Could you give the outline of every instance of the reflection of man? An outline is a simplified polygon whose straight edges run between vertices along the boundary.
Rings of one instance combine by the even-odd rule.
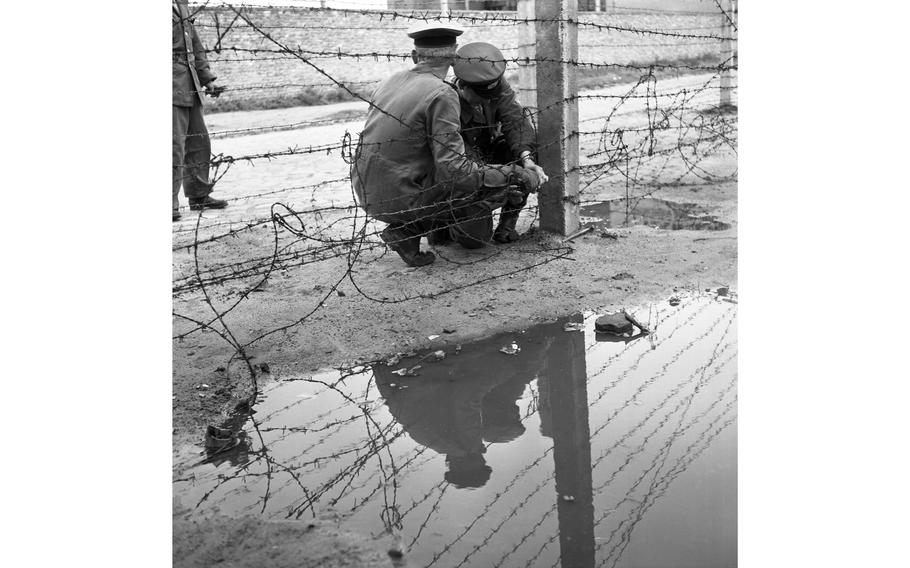
[[[486,163],[516,163],[535,172],[541,183],[545,183],[548,179],[543,170],[531,158],[537,147],[536,132],[504,75],[506,64],[502,52],[490,43],[476,42],[463,45],[457,52],[458,58],[453,68],[461,104],[461,121],[462,135],[469,154]],[[520,211],[527,202],[527,192],[521,198],[507,204],[501,209],[500,221],[493,235],[494,240],[504,243],[519,239],[515,228]]]
[[[437,362],[424,362],[418,377],[402,377],[391,373],[395,369],[381,364],[373,368],[377,385],[391,413],[414,441],[446,456],[448,470],[444,476],[447,481],[460,488],[484,486],[493,471],[484,459],[485,443],[506,443],[518,438],[525,430],[517,403],[527,384],[534,380],[550,341],[544,339],[540,347],[534,347],[510,357],[498,352],[502,344],[496,339],[464,347],[461,353]]]
[[[204,48],[194,27],[186,0],[174,0],[172,7],[172,76],[172,178],[173,182],[172,205],[172,221],[180,220],[178,196],[181,184],[192,210],[225,208],[228,202],[210,197],[212,185],[209,179],[209,167],[211,156],[211,146],[203,115],[202,98],[203,89],[212,96],[218,96],[224,87],[215,87],[215,77],[209,67]]]
[[[441,363],[435,363],[421,368],[421,376],[410,379],[392,374],[392,369],[382,364],[373,368],[379,390],[392,414],[414,441],[446,456],[448,468],[445,479],[457,487],[480,487],[486,483],[492,470],[486,463],[484,457],[482,401],[485,395],[495,384],[488,384],[487,377],[477,375],[473,377],[449,375],[452,369],[443,369]]]
[[[536,379],[539,398],[535,401],[540,417],[541,434],[553,439],[552,451],[559,527],[560,561],[562,566],[594,567],[594,516],[585,334],[564,331],[566,322],[580,322],[579,315],[530,329],[520,334],[506,334],[466,346],[459,355],[452,354],[441,361],[423,363],[418,377],[401,377],[391,373],[394,367],[377,364],[373,369],[378,388],[393,416],[415,441],[448,456],[445,480],[459,488],[484,486],[493,473],[484,458],[484,442],[508,442],[522,435],[525,430],[517,403],[528,383]],[[498,352],[501,346],[514,342],[519,343],[520,351],[510,356]],[[412,367],[417,361],[401,362],[402,367]],[[503,482],[510,486],[513,480],[507,479]]]
[[[536,190],[540,180],[535,172],[515,165],[498,166],[478,164],[467,157],[460,133],[458,96],[443,79],[455,58],[457,37],[462,31],[448,26],[431,25],[407,34],[415,40],[412,56],[416,66],[388,77],[374,92],[351,172],[352,182],[359,204],[369,216],[389,224],[381,233],[382,240],[410,266],[423,266],[436,260],[432,252],[420,252],[420,238],[447,228],[450,237],[466,248],[481,248],[493,236],[492,211],[506,203],[509,184],[522,185],[529,191]]]
[[[483,430],[483,437],[487,442],[496,443],[506,443],[516,439],[525,432],[525,428],[521,421],[520,412],[517,402],[521,397],[527,385],[533,377],[533,373],[517,376],[505,382],[496,385],[484,398],[482,402]]]

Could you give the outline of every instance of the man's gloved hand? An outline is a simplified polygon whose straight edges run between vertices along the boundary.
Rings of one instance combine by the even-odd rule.
[[[506,203],[513,205],[519,206],[524,204],[526,197],[527,193],[520,188],[516,186],[509,186],[507,190],[505,195],[505,199]]]
[[[220,85],[216,85],[213,81],[204,86],[205,94],[213,98],[219,97],[226,89],[226,87]]]
[[[515,166],[513,173],[513,178],[515,183],[528,193],[535,193],[541,184],[541,180],[535,170],[517,166]]]

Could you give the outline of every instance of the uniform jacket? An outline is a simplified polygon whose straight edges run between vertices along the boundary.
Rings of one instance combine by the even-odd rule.
[[[215,76],[211,71],[205,55],[205,50],[193,25],[193,20],[186,0],[174,0],[172,7],[173,72],[172,97],[172,105],[192,107],[198,101],[201,105],[203,86],[214,80]]]
[[[467,196],[482,187],[496,187],[505,185],[512,170],[485,166],[467,158],[463,140],[460,134],[459,97],[449,84],[433,73],[433,69],[424,63],[419,63],[413,68],[393,75],[383,82],[374,92],[351,172],[352,181],[359,203],[369,215],[387,222],[405,222],[417,218],[433,204]]]
[[[481,105],[473,106],[459,96],[461,108],[461,126],[466,146],[481,155],[486,155],[490,150],[493,141],[498,135],[500,130],[516,161],[519,157],[521,152],[525,150],[534,153],[537,147],[536,132],[531,122],[523,113],[523,108],[517,99],[516,95],[503,76],[501,80],[503,84],[501,95],[497,98],[486,100]]]

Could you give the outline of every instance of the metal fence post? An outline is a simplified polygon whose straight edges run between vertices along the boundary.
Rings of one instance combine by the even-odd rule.
[[[577,0],[549,0],[535,2],[537,61],[537,105],[540,111],[538,117],[539,164],[551,179],[540,188],[538,199],[540,207],[540,228],[566,236],[579,228],[578,168],[579,148],[576,70],[572,62],[578,62]]]

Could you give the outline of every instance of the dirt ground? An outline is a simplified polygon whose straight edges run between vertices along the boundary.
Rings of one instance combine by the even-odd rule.
[[[715,187],[711,196],[722,221],[733,223],[731,230],[710,232],[658,230],[641,226],[616,230],[617,239],[602,238],[594,231],[572,242],[572,260],[558,260],[513,277],[496,279],[433,299],[418,299],[400,304],[377,303],[360,296],[348,281],[337,287],[345,296],[334,295],[307,323],[253,347],[250,352],[257,364],[267,363],[271,376],[303,374],[325,368],[378,359],[396,352],[463,343],[501,331],[516,330],[569,313],[633,305],[664,298],[677,288],[701,289],[723,285],[736,286],[735,190],[731,187]],[[223,422],[232,402],[245,395],[235,392],[248,386],[247,376],[235,362],[228,374],[227,365],[235,350],[214,333],[198,333],[174,344],[174,447],[201,443],[206,425]],[[264,331],[309,310],[316,296],[313,281],[331,281],[308,275],[304,279],[292,274],[270,280],[265,292],[255,294],[230,315],[233,330]],[[375,265],[375,275],[361,277],[363,286],[382,287],[391,294],[408,290],[408,279],[432,278],[444,284],[458,268],[438,261],[429,267],[409,268],[389,254]],[[478,281],[496,269],[496,265],[481,263],[472,267]],[[328,275],[339,273],[340,266],[324,266]],[[688,201],[706,203],[706,199],[685,195]],[[630,273],[632,278],[613,280],[619,273]],[[443,328],[456,330],[451,334],[443,334]]]
[[[668,230],[644,226],[614,229],[606,236],[597,229],[566,244],[572,248],[569,256],[506,277],[487,279],[517,265],[531,263],[527,251],[562,245],[562,237],[533,230],[520,242],[471,251],[455,246],[438,249],[443,257],[427,267],[409,268],[395,254],[385,254],[357,270],[355,283],[373,296],[392,298],[474,284],[433,298],[419,298],[399,303],[377,302],[361,294],[347,278],[331,294],[332,286],[346,273],[343,259],[329,260],[279,272],[232,310],[225,321],[241,343],[312,313],[305,322],[254,343],[247,352],[259,369],[269,369],[260,380],[312,373],[316,370],[381,359],[397,352],[461,344],[498,332],[516,330],[583,310],[603,311],[664,300],[676,290],[737,286],[736,183],[728,181],[662,187],[656,198],[703,205],[732,228],[720,231]],[[251,383],[233,348],[214,332],[196,332],[173,343],[173,442],[175,475],[199,457],[207,424],[220,424],[250,395]],[[193,547],[189,539],[207,541],[228,533],[242,535],[231,545],[237,552],[248,538],[261,544],[294,531],[305,545],[309,528],[257,525],[252,521],[221,519],[194,520],[187,512],[175,510],[175,559],[179,548],[188,554],[185,566],[205,565],[212,560],[204,547]],[[266,230],[207,248],[209,258],[254,256],[272,249]],[[207,214],[207,221],[236,220],[262,213],[275,198],[265,197],[245,204],[234,204],[220,217],[218,213]],[[203,321],[213,316],[199,293],[175,295],[174,311]],[[221,309],[235,300],[243,285],[236,283],[218,287],[212,302]],[[350,536],[363,547],[359,565],[370,566],[377,548],[387,566],[384,545]],[[349,536],[330,524],[316,546],[347,546]],[[186,250],[174,252],[175,276],[186,274],[193,256]],[[589,199],[621,196],[622,189],[606,182],[589,193]],[[327,180],[343,168],[310,161],[306,166]],[[234,151],[254,151],[262,135],[238,140]],[[175,243],[181,243],[195,219],[175,225]],[[715,164],[727,174],[735,169],[735,154],[725,156]],[[218,185],[223,197],[243,190],[244,183]],[[294,172],[279,163],[279,179],[294,179]],[[262,565],[254,554],[247,563],[238,560],[246,551],[230,566]],[[249,184],[253,173],[241,170],[236,178]],[[175,334],[187,329],[187,324],[175,317]],[[267,117],[256,116],[256,124],[269,124]],[[489,261],[463,264],[493,254]],[[287,136],[294,133],[278,132],[274,136]],[[528,230],[527,221],[518,229]]]
[[[265,522],[253,517],[230,518],[219,516],[201,518],[186,511],[178,511],[174,514],[173,529],[173,567],[178,568],[205,568],[216,565],[228,568],[339,568],[345,566],[355,566],[359,568],[383,568],[394,565],[388,551],[399,552],[401,547],[392,537],[373,539],[339,529],[336,520],[330,515],[307,521],[279,521]]]

